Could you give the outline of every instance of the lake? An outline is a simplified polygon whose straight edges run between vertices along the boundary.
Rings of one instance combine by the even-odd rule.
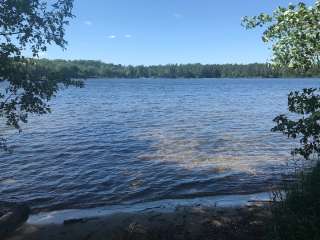
[[[163,199],[185,199],[209,196],[236,194],[248,194],[266,191],[278,183],[282,176],[290,173],[290,152],[294,145],[284,136],[279,133],[271,133],[270,130],[274,125],[272,121],[276,115],[287,112],[287,94],[292,90],[319,86],[320,80],[316,79],[96,79],[87,81],[84,89],[69,88],[59,93],[52,102],[53,114],[31,118],[21,134],[15,134],[8,139],[13,148],[14,154],[0,153],[0,200],[26,202],[31,205],[34,211],[92,207],[157,201]]]

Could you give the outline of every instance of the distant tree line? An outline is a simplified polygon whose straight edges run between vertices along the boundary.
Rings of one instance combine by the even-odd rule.
[[[40,59],[39,64],[50,68],[56,71],[63,72],[68,76],[71,76],[75,78],[96,78],[100,77],[115,78],[242,78],[246,77],[250,78],[256,77],[267,78],[290,77],[315,77],[320,76],[320,68],[314,68],[310,70],[302,75],[284,68],[277,68],[269,64],[254,63],[252,64],[200,64],[176,64],[160,65],[146,66],[142,65],[138,66],[128,66],[105,63],[101,61],[87,60],[56,60]]]

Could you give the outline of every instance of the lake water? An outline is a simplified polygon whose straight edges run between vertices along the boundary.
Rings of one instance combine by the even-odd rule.
[[[281,177],[289,172],[287,164],[293,144],[279,133],[270,133],[273,124],[272,119],[278,114],[286,112],[287,96],[289,91],[310,87],[319,86],[320,81],[315,79],[145,79],[99,79],[86,81],[86,87],[82,89],[71,88],[60,92],[52,102],[53,114],[32,118],[22,133],[10,137],[10,143],[14,149],[14,154],[0,153],[0,200],[26,202],[32,206],[34,210],[50,210],[76,208],[88,208],[100,206],[147,202],[169,199],[180,199],[231,194],[247,194],[266,191],[279,181]]]

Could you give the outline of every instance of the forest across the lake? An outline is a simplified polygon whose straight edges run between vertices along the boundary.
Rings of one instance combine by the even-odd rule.
[[[264,78],[305,77],[320,77],[320,67],[311,68],[308,72],[302,74],[289,69],[276,67],[270,64],[262,63],[240,64],[202,64],[198,63],[192,64],[180,64],[150,65],[151,66],[140,65],[136,66],[105,63],[101,61],[91,60],[58,60],[40,59],[41,60],[36,60],[37,64],[47,67],[59,72],[62,72],[73,78],[255,78],[259,77]]]

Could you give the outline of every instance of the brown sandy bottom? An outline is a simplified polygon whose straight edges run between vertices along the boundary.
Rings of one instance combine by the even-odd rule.
[[[140,240],[148,239],[152,240],[165,239],[171,240],[180,239],[200,240],[209,239],[222,240],[226,239],[235,240],[239,240],[264,239],[266,232],[266,226],[270,217],[270,213],[267,206],[259,206],[258,205],[234,208],[212,208],[198,206],[196,207],[178,207],[174,212],[168,213],[163,213],[154,211],[130,214],[126,213],[120,213],[100,218],[73,220],[66,221],[61,225],[33,225],[25,224],[5,240],[91,240],[131,240],[135,239]]]

